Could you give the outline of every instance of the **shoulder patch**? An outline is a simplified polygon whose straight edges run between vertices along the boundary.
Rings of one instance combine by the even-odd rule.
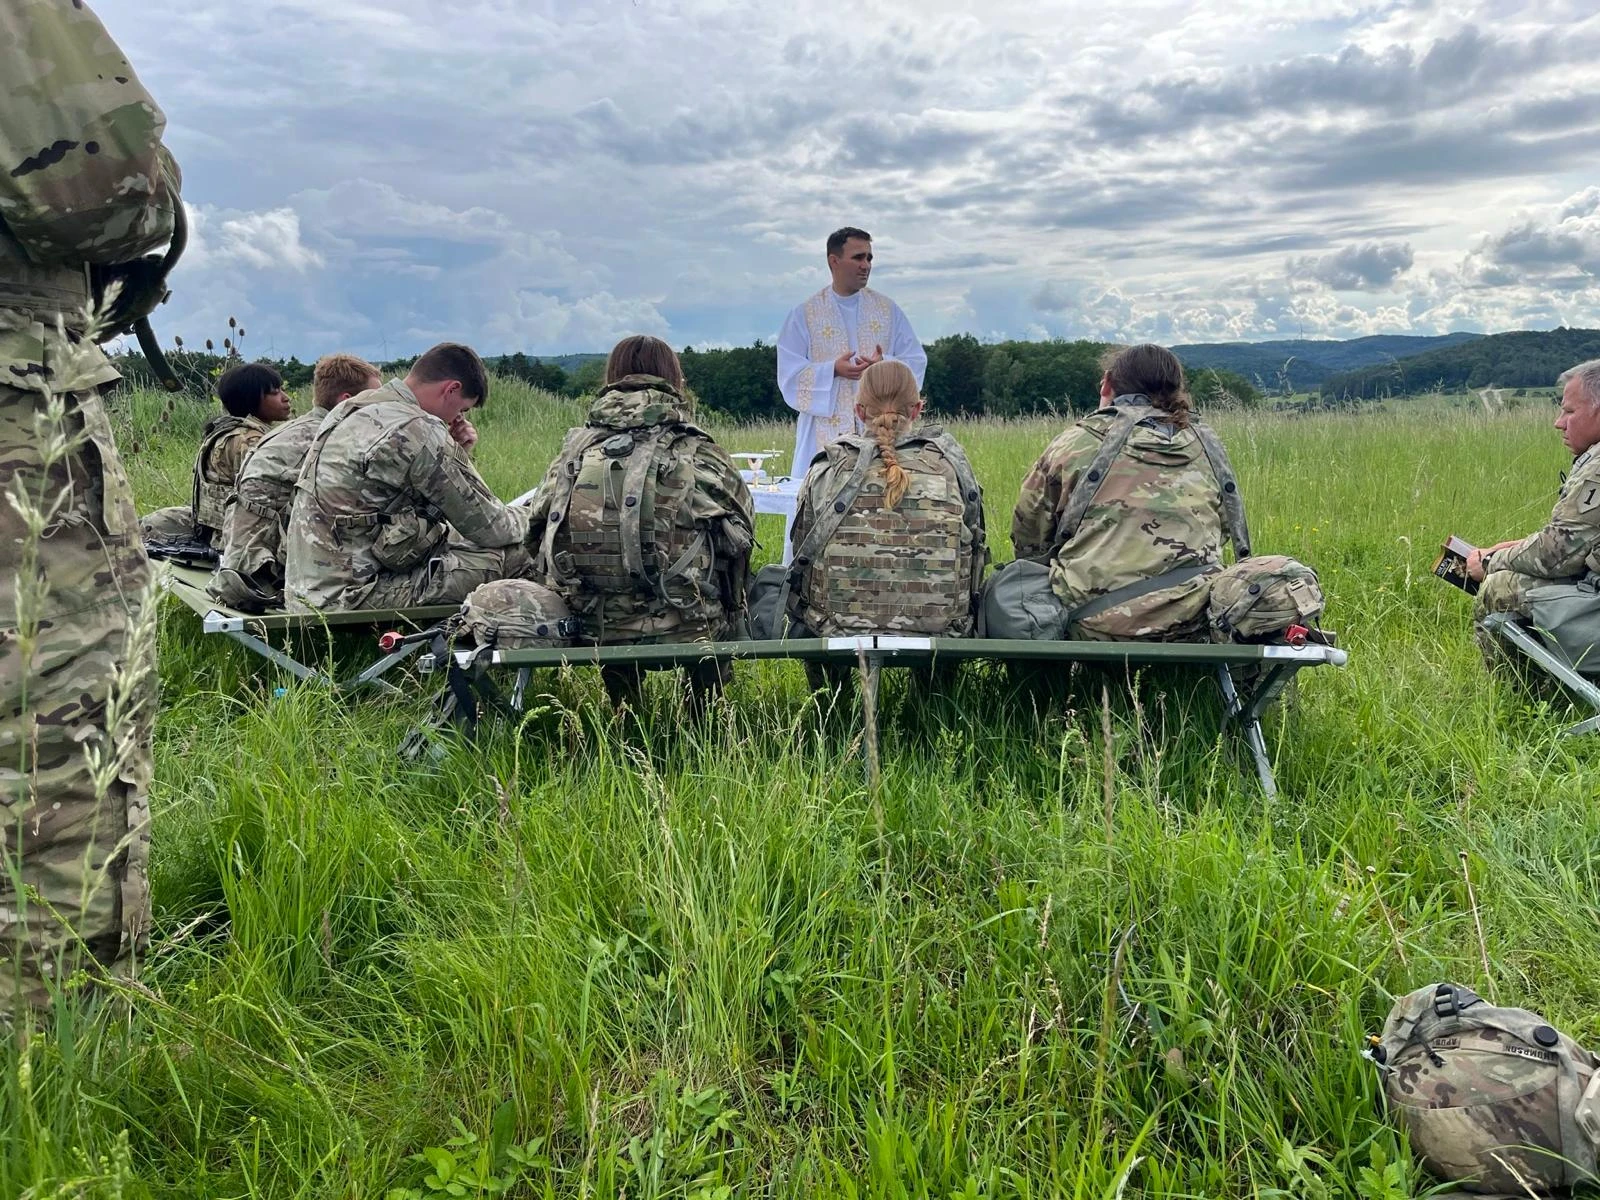
[[[1577,505],[1579,513],[1587,513],[1600,507],[1600,481],[1587,481],[1581,485],[1577,498]]]

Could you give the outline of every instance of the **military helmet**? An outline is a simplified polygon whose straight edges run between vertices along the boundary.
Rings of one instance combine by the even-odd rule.
[[[1219,573],[1212,581],[1208,601],[1208,616],[1214,640],[1222,642],[1246,642],[1280,638],[1291,625],[1315,626],[1324,612],[1324,597],[1315,570],[1295,559],[1280,554],[1242,558]]]
[[[1368,1053],[1381,1070],[1389,1108],[1407,1134],[1411,1147],[1432,1173],[1471,1192],[1520,1196],[1551,1191],[1595,1180],[1596,1148],[1574,1118],[1596,1069],[1594,1056],[1532,1012],[1488,1004],[1465,986],[1443,983],[1421,988],[1398,1000]]]
[[[519,579],[503,579],[482,584],[468,595],[453,623],[457,631],[469,634],[476,645],[503,650],[549,648],[569,645],[581,630],[581,625],[556,591],[537,583]]]

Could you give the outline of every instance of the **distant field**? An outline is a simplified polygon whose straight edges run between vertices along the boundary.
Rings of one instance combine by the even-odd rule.
[[[617,728],[588,672],[547,680],[520,736],[504,730],[415,766],[392,753],[429,699],[341,701],[262,671],[242,651],[204,639],[176,606],[164,617],[153,861],[158,937],[131,1020],[71,1025],[27,1051],[0,1050],[0,1197],[502,1195],[460,1174],[477,1161],[516,1197],[1402,1197],[1427,1188],[1400,1140],[1374,1118],[1374,1076],[1358,1053],[1397,993],[1447,976],[1541,1010],[1583,1042],[1600,1045],[1598,744],[1557,740],[1562,716],[1486,679],[1468,636],[1466,599],[1428,575],[1437,542],[1451,532],[1479,542],[1526,532],[1546,516],[1565,458],[1543,405],[1494,414],[1444,401],[1360,415],[1226,415],[1218,421],[1242,481],[1258,550],[1294,554],[1319,568],[1350,668],[1306,673],[1292,710],[1269,728],[1283,795],[1267,803],[1219,733],[1213,688],[1164,677],[1111,685],[1114,819],[1105,823],[1099,677],[1078,681],[1068,707],[1038,711],[998,673],[971,672],[953,697],[919,698],[893,680],[885,696],[883,789],[867,792],[850,714],[816,712],[793,665],[740,670],[727,707],[703,728],[686,721],[661,677],[642,734]],[[481,417],[480,465],[503,496],[537,483],[579,406],[504,384]],[[118,411],[142,508],[184,498],[199,410],[159,421],[160,398],[143,395]],[[1058,422],[955,424],[985,485],[992,547],[1003,561],[1015,488]],[[788,429],[714,429],[731,449],[789,448]],[[1485,978],[1463,871],[1470,872],[1493,975]],[[762,518],[763,557],[776,557],[781,522]]]

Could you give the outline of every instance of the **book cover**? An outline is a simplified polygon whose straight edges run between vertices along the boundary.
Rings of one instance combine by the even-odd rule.
[[[1433,574],[1474,596],[1479,590],[1479,583],[1467,575],[1467,558],[1476,547],[1455,536],[1450,536],[1442,546],[1442,552],[1433,567]]]

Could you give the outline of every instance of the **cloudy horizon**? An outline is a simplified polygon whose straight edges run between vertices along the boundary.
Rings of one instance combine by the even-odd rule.
[[[156,321],[162,340],[219,338],[233,315],[248,329],[246,353],[305,358],[340,349],[391,359],[452,337],[490,354],[599,352],[634,331],[697,347],[772,341],[787,309],[827,282],[821,245],[831,228],[853,223],[875,234],[875,285],[899,301],[924,342],[945,335],[1189,342],[1600,325],[1600,55],[1600,14],[1577,2],[1323,3],[1288,11],[1275,0],[1107,5],[987,2],[980,18],[944,0],[793,8],[696,0],[521,4],[276,0],[202,10],[170,0],[90,0],[168,116],[167,141],[183,168],[192,241]]]

